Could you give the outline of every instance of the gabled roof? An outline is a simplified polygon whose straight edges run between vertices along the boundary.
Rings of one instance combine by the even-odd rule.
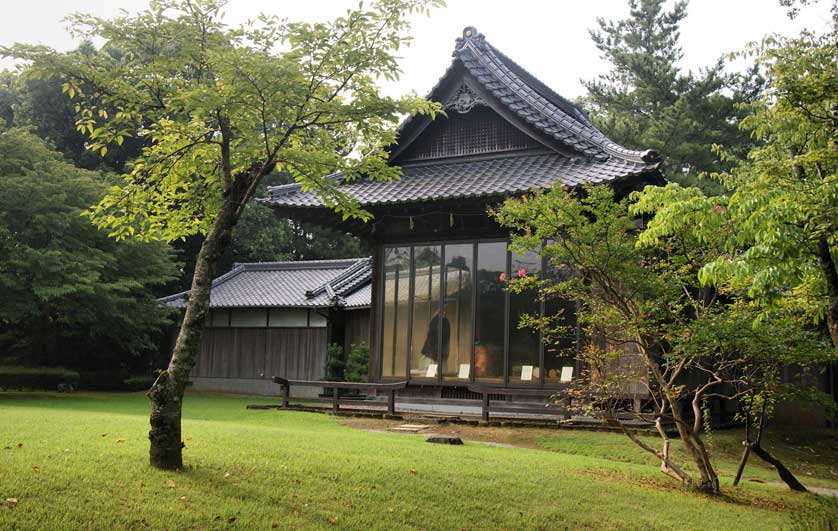
[[[525,192],[535,188],[548,188],[557,182],[569,186],[579,186],[586,183],[609,183],[646,174],[655,174],[660,159],[654,151],[634,151],[616,144],[595,128],[582,110],[550,89],[505,55],[491,46],[475,28],[467,27],[456,41],[453,61],[427,98],[442,102],[448,114],[466,115],[476,106],[487,107],[537,142],[540,147],[480,156],[461,156],[418,161],[403,158],[409,147],[419,139],[432,122],[427,116],[413,116],[404,121],[399,128],[399,144],[391,148],[391,163],[402,166],[403,176],[399,181],[377,182],[364,179],[346,183],[344,190],[366,207],[385,204],[485,196],[500,196]],[[302,192],[299,183],[269,188],[269,196],[259,201],[278,208],[316,208],[325,206],[315,192]],[[336,174],[329,177],[340,181],[342,175]]]
[[[210,308],[257,307],[314,308],[341,307],[346,309],[369,307],[371,298],[371,279],[372,267],[370,258],[288,262],[246,263],[236,264],[231,271],[215,279],[212,286]],[[185,308],[189,295],[187,291],[159,299],[161,303],[172,307]]]

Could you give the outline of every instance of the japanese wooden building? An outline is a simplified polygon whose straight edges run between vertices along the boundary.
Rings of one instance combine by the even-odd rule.
[[[508,250],[508,234],[487,215],[487,210],[509,197],[560,184],[574,188],[589,183],[608,183],[622,193],[662,181],[656,152],[631,150],[616,144],[595,128],[583,110],[557,94],[487,42],[476,29],[469,26],[457,40],[451,64],[428,97],[443,104],[448,117],[410,117],[400,126],[398,144],[390,148],[390,163],[404,168],[402,178],[391,182],[360,180],[345,183],[344,189],[375,217],[367,223],[340,221],[313,192],[305,192],[296,184],[270,188],[268,197],[260,200],[284,216],[333,226],[352,232],[373,242],[370,380],[375,381],[408,380],[408,394],[447,398],[466,398],[468,385],[482,384],[504,388],[558,388],[578,374],[573,352],[580,338],[571,333],[561,345],[546,348],[535,332],[517,327],[521,313],[558,311],[537,302],[534,294],[507,292],[504,280],[514,275],[543,272],[545,265],[537,255],[517,255]],[[573,307],[567,303],[564,314],[573,322]]]
[[[322,379],[325,375],[327,343],[339,343],[347,349],[353,344],[368,343],[370,327],[371,260],[367,258],[354,259],[236,264],[232,270],[213,281],[209,314],[202,337],[201,351],[189,378],[195,389],[203,390],[272,395],[278,392],[272,381],[273,375],[285,375],[289,378],[308,380]],[[185,308],[190,292],[183,292],[161,299],[162,303],[170,307]]]

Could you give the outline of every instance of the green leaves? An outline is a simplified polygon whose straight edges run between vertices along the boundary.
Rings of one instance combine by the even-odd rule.
[[[80,365],[104,357],[126,363],[130,356],[155,348],[154,339],[165,319],[165,313],[158,305],[151,290],[172,280],[177,272],[173,258],[166,246],[112,241],[79,215],[83,210],[106,193],[105,175],[76,168],[64,161],[61,155],[48,149],[43,141],[19,128],[0,132],[0,253],[0,288],[3,294],[0,317],[6,328],[2,338],[4,352],[10,355],[32,356],[29,361]],[[84,359],[74,358],[75,353],[83,354]]]
[[[76,127],[88,137],[87,148],[103,156],[130,138],[143,144],[142,156],[130,162],[119,186],[87,213],[95,223],[116,238],[174,240],[207,231],[224,200],[246,204],[264,175],[274,169],[286,170],[307,189],[314,190],[344,218],[370,218],[354,199],[341,191],[340,180],[325,176],[341,172],[345,181],[360,178],[394,180],[400,172],[386,164],[385,146],[396,141],[395,126],[404,114],[440,112],[441,106],[413,96],[397,99],[379,96],[376,80],[399,77],[396,52],[409,43],[407,13],[426,12],[439,2],[428,0],[381,0],[327,23],[296,23],[265,16],[234,30],[223,25],[222,2],[214,0],[184,1],[152,1],[146,11],[109,20],[81,13],[67,17],[74,33],[106,43],[100,50],[82,57],[60,54],[46,48],[18,45],[3,51],[32,61],[31,76],[62,78],[62,91],[74,100],[79,117]]]

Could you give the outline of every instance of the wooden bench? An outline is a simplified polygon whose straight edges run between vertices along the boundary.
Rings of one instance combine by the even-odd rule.
[[[546,400],[558,393],[559,389],[499,388],[495,387],[469,386],[468,390],[482,395],[482,407],[481,416],[483,421],[488,421],[490,417],[490,412],[495,412],[535,414],[546,414],[550,412],[549,406],[516,405],[498,406],[492,406],[490,398],[491,395],[517,396],[538,398],[542,398]],[[563,414],[564,418],[569,418],[568,412],[564,411]]]
[[[329,381],[307,380],[290,380],[276,376],[274,376],[272,381],[282,386],[282,408],[288,408],[290,397],[290,389],[292,386],[311,387],[319,387],[332,390],[331,404],[334,412],[339,411],[340,403],[340,396],[339,390],[344,389],[353,390],[361,389],[368,390],[385,391],[388,396],[387,413],[390,415],[395,415],[395,403],[396,391],[406,387],[407,381],[387,383],[349,382]]]

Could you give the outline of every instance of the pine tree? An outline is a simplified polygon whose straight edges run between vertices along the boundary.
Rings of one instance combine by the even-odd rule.
[[[664,158],[663,170],[667,178],[683,183],[695,184],[697,174],[725,169],[723,162],[712,151],[713,144],[722,144],[732,153],[745,154],[750,144],[748,136],[737,127],[743,113],[737,103],[753,100],[759,93],[762,83],[754,71],[733,75],[724,73],[722,60],[698,73],[680,71],[679,64],[683,54],[680,42],[680,24],[687,14],[687,1],[679,1],[668,11],[664,10],[663,0],[629,0],[630,14],[628,18],[616,21],[598,20],[598,29],[590,32],[593,41],[611,67],[609,72],[585,83],[588,93],[585,103],[592,112],[594,122],[616,142],[633,148],[658,150]],[[702,187],[713,188],[713,183],[701,182]]]

